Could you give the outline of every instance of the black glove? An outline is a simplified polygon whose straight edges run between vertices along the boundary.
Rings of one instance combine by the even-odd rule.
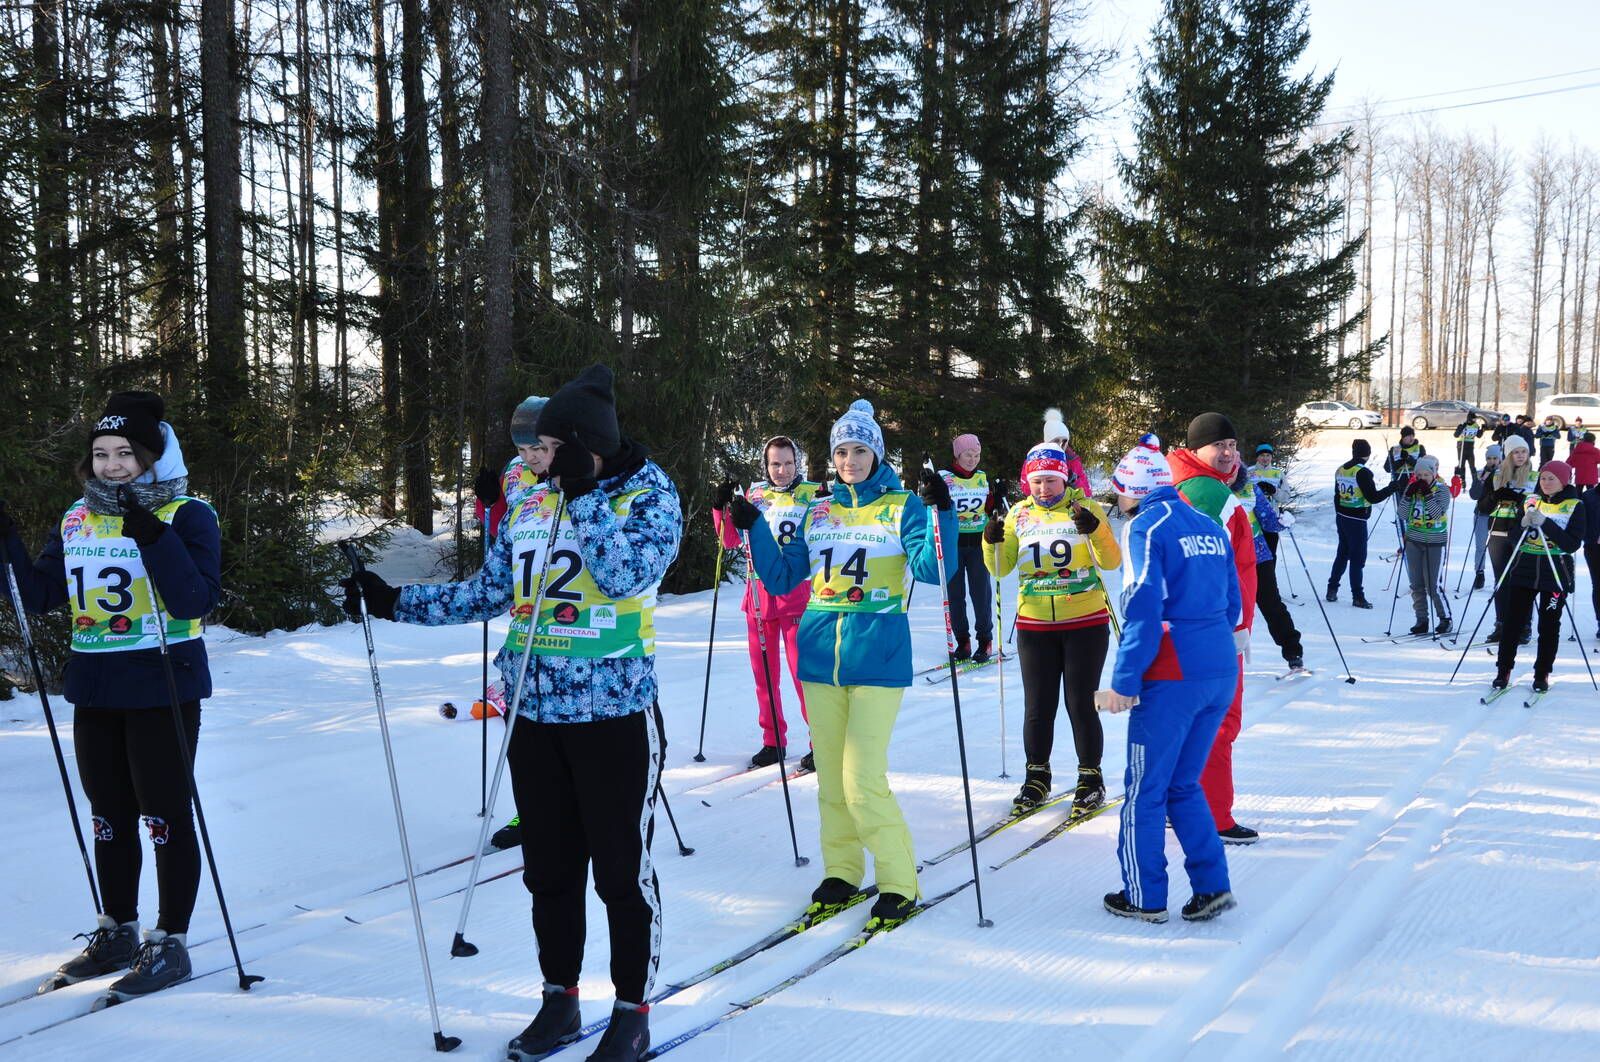
[[[726,510],[734,496],[735,484],[731,481],[726,481],[716,488],[713,497],[713,509]]]
[[[1265,495],[1270,498],[1274,496],[1277,492],[1277,488],[1272,484],[1265,482],[1260,482],[1258,485]]]
[[[991,519],[985,527],[982,533],[984,542],[997,546],[1003,543],[1005,536],[1004,524],[1000,521]]]
[[[0,500],[0,541],[8,540],[16,530],[16,523],[9,513],[5,500]]]
[[[501,492],[501,485],[500,478],[486,466],[480,470],[474,481],[473,488],[475,496],[486,508],[490,508],[500,500]]]
[[[1086,536],[1090,535],[1099,527],[1101,522],[1097,516],[1089,509],[1080,505],[1073,509],[1072,516],[1073,521],[1079,533]]]
[[[152,546],[168,529],[166,524],[141,505],[131,491],[123,490],[118,492],[123,511],[123,533],[140,547]]]
[[[949,511],[954,507],[948,486],[942,477],[932,470],[925,470],[921,475],[919,495],[926,504],[941,511]]]
[[[1504,504],[1521,505],[1524,499],[1524,494],[1510,487],[1500,487],[1493,492],[1492,497],[1495,502]]]
[[[729,517],[740,532],[748,532],[761,518],[761,511],[752,503],[742,496],[733,496],[728,504]]]
[[[574,432],[556,451],[550,462],[549,477],[560,481],[560,489],[568,502],[578,497],[598,489],[594,466],[594,456],[578,439]]]
[[[1454,469],[1453,474],[1454,478],[1461,479],[1465,479],[1465,473],[1464,466],[1458,464]]]
[[[368,614],[375,618],[393,620],[395,607],[400,593],[399,589],[389,585],[380,577],[370,571],[364,570],[341,581],[345,594],[343,609],[351,618],[359,620],[361,616],[360,601],[364,596]]]

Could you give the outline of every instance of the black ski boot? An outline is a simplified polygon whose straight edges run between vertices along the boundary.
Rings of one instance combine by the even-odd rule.
[[[1133,905],[1123,890],[1118,892],[1106,894],[1103,901],[1105,909],[1110,913],[1123,917],[1136,919],[1156,924],[1167,923],[1169,915],[1166,909],[1142,908]]]
[[[650,1048],[650,1036],[648,1026],[648,1007],[633,1007],[619,1002],[614,1007],[610,1020],[597,1048],[588,1058],[588,1062],[638,1062]]]
[[[520,816],[513,816],[505,825],[495,831],[490,840],[490,847],[497,850],[504,850],[521,846],[521,831]]]
[[[979,642],[977,651],[973,655],[972,660],[976,663],[986,663],[993,657],[993,645],[992,640],[984,640]]]
[[[866,928],[876,931],[886,931],[894,928],[908,919],[916,907],[916,900],[894,893],[880,893],[872,908]]]
[[[1235,825],[1225,830],[1219,830],[1219,836],[1225,844],[1238,845],[1247,845],[1255,843],[1259,838],[1259,832],[1235,822]]]
[[[1491,681],[1491,689],[1498,690],[1502,690],[1508,687],[1510,683],[1510,676],[1511,672],[1509,668],[1497,669],[1496,677]]]
[[[1338,599],[1338,594],[1337,587],[1333,586],[1328,586],[1325,596],[1325,601],[1329,603],[1336,603]]]
[[[1442,635],[1450,632],[1452,628],[1452,622],[1450,618],[1446,617],[1440,621],[1434,629],[1434,633],[1438,635]]]
[[[1360,609],[1370,610],[1375,607],[1361,594],[1357,594],[1352,597],[1352,607]]]
[[[814,749],[806,753],[801,759],[799,767],[800,771],[808,773],[814,773],[816,769],[814,757]]]
[[[581,1016],[577,991],[546,983],[543,987],[542,1005],[532,1021],[522,1032],[507,1044],[507,1058],[513,1062],[534,1062],[580,1038]]]
[[[100,915],[98,927],[89,934],[79,934],[73,939],[82,938],[89,942],[81,953],[61,965],[54,976],[41,987],[41,992],[127,969],[132,963],[139,944],[138,922],[119,924],[108,916]]]
[[[146,934],[135,955],[130,971],[110,985],[109,995],[123,1001],[148,994],[188,980],[193,973],[184,934],[168,934],[160,930],[151,930]]]
[[[956,662],[962,662],[971,659],[972,655],[971,643],[969,638],[964,637],[959,639],[953,655]]]
[[[1536,672],[1532,682],[1532,689],[1534,693],[1539,694],[1547,693],[1549,689],[1549,672]]]
[[[1502,629],[1500,623],[1496,621],[1490,633],[1486,636],[1485,641],[1490,644],[1498,644],[1502,634]]]
[[[1072,804],[1072,814],[1081,815],[1100,807],[1104,802],[1106,794],[1102,772],[1099,768],[1089,768],[1079,767],[1078,772],[1078,781]]]
[[[1237,906],[1233,893],[1226,891],[1195,895],[1184,906],[1181,913],[1184,920],[1192,922],[1208,921]]]
[[[1430,629],[1427,619],[1423,618],[1418,620],[1409,630],[1410,634],[1416,636],[1428,634]]]
[[[1485,584],[1485,574],[1482,569],[1478,569],[1475,574],[1473,585],[1473,591],[1484,589]]]
[[[1532,642],[1533,634],[1531,626],[1524,628],[1520,640],[1520,645],[1527,646]]]
[[[750,759],[749,766],[752,770],[766,767],[777,764],[786,752],[786,748],[774,745],[765,745]]]
[[[1027,764],[1025,780],[1013,801],[1012,814],[1018,814],[1032,810],[1048,799],[1052,784],[1052,774],[1048,764],[1039,765]]]
[[[840,878],[830,877],[824,879],[814,891],[805,915],[808,920],[818,920],[836,913],[844,908],[859,890],[856,886]]]

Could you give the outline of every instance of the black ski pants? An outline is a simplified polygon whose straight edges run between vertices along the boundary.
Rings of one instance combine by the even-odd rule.
[[[532,897],[532,918],[544,982],[570,989],[579,984],[586,933],[586,888],[592,863],[596,892],[606,907],[611,949],[611,977],[619,1000],[640,1005],[649,997],[659,964],[662,926],[659,889],[649,850],[653,835],[653,812],[662,752],[656,710],[582,723],[547,723],[518,719],[508,756],[513,792],[522,827],[524,882]]]
[[[159,894],[159,916],[155,927],[173,935],[187,933],[195,905],[201,873],[200,854],[193,819],[189,776],[180,752],[179,737],[170,706],[131,709],[79,707],[74,711],[74,744],[80,779],[91,808],[95,861],[105,913],[120,923],[137,922],[142,849],[137,827],[141,816],[154,846]],[[185,740],[191,760],[196,752],[200,718],[199,701],[181,704]]]
[[[1507,583],[1498,595],[1504,632],[1498,644],[1497,667],[1509,671],[1515,662],[1520,640],[1517,633],[1527,628],[1531,621],[1535,603],[1538,607],[1538,628],[1535,667],[1536,675],[1547,675],[1552,669],[1561,639],[1562,607],[1568,603],[1567,595],[1548,585],[1543,589]]]
[[[979,644],[993,642],[996,601],[988,570],[984,562],[982,536],[976,533],[958,534],[957,552],[958,566],[947,586],[953,632],[958,641],[970,640],[970,630],[975,626]],[[971,593],[973,616],[969,626],[967,597]]]
[[[1584,555],[1591,583],[1592,603],[1596,617],[1597,631],[1600,631],[1600,544],[1585,544],[1584,549]],[[1596,510],[1590,509],[1591,519],[1595,519]],[[1589,496],[1593,505],[1595,496],[1592,492]]]
[[[1266,620],[1271,637],[1280,650],[1285,662],[1303,658],[1301,637],[1281,596],[1276,577],[1276,562],[1275,558],[1257,563],[1257,582],[1256,609]]]
[[[1348,564],[1351,590],[1354,597],[1363,597],[1363,573],[1367,556],[1369,520],[1346,516],[1336,512],[1335,519],[1338,542],[1335,559],[1331,570],[1328,585],[1329,592],[1336,592]]]
[[[1109,625],[1104,624],[1057,630],[1033,630],[1019,626],[1016,633],[1025,700],[1023,739],[1026,763],[1031,766],[1049,767],[1054,741],[1056,710],[1065,689],[1066,712],[1071,724],[1079,768],[1101,768],[1104,743],[1103,728],[1093,702],[1109,647]]]

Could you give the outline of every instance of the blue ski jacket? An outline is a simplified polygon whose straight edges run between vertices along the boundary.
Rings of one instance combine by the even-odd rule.
[[[908,687],[912,683],[913,669],[909,621],[906,613],[832,612],[809,607],[798,621],[799,677],[803,681],[842,686]],[[916,581],[938,586],[953,577],[957,566],[957,521],[953,510],[937,513],[945,560],[941,576],[927,506],[913,493],[904,506],[899,532],[909,570]],[[798,535],[780,549],[765,520],[757,522],[748,534],[757,575],[770,594],[783,595],[811,576],[812,562],[804,535]],[[831,493],[833,504],[849,507],[871,504],[887,491],[901,489],[898,477],[889,466],[881,463],[876,472],[859,485],[834,482]]]
[[[584,564],[603,594],[615,599],[633,597],[660,581],[678,554],[683,528],[680,500],[674,484],[660,467],[647,459],[635,472],[599,481],[599,489],[574,498],[566,507],[576,531]],[[648,710],[658,698],[654,656],[610,659],[534,655],[517,712],[529,719],[545,722],[574,723],[619,717]],[[505,614],[514,599],[508,512],[502,521],[481,569],[469,579],[456,583],[408,585],[402,588],[395,609],[396,621],[435,626],[482,621]],[[494,659],[509,697],[513,696],[521,656],[502,647]],[[645,491],[632,501],[626,520],[618,521],[608,500],[625,492]]]
[[[1136,695],[1145,681],[1221,677],[1237,675],[1239,664],[1232,633],[1243,604],[1230,539],[1212,518],[1188,505],[1173,487],[1159,487],[1144,498],[1139,511],[1126,527],[1124,545],[1123,630],[1113,671],[1112,688],[1121,695]]]

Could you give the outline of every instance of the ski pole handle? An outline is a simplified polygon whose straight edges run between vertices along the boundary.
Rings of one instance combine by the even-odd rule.
[[[359,574],[365,570],[364,564],[352,539],[339,540],[338,547],[355,573]]]

